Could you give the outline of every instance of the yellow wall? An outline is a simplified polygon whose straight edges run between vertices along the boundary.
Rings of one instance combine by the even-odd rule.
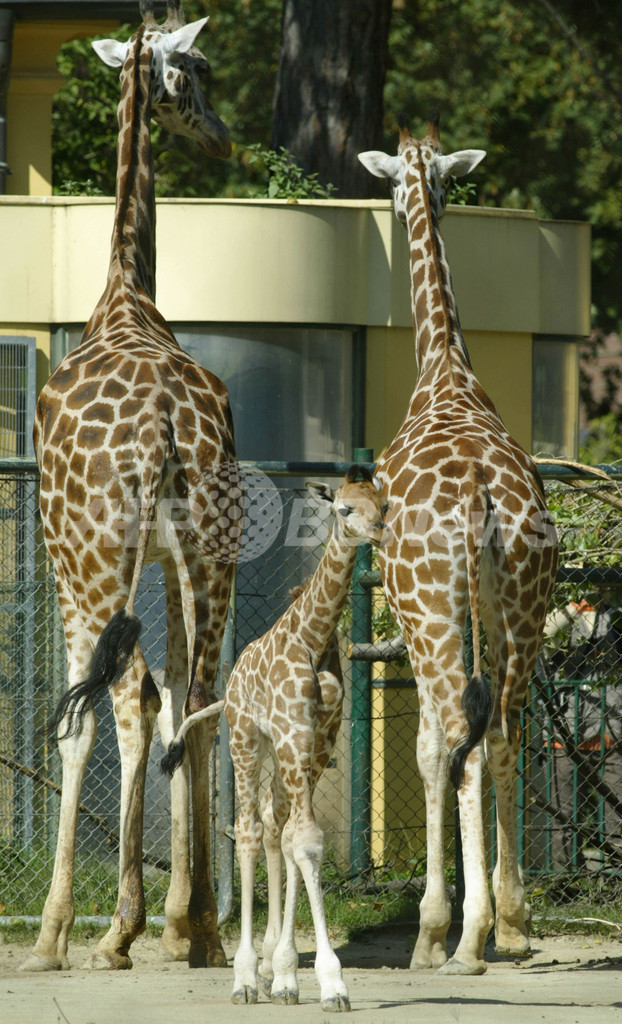
[[[62,44],[69,40],[108,32],[119,26],[119,21],[104,20],[74,21],[54,20],[43,22],[17,20],[14,29],[10,83],[7,101],[7,161],[12,172],[7,178],[7,194],[44,196],[52,194],[52,109],[53,99],[63,80],[56,67],[57,54]]]
[[[413,333],[411,328],[369,328],[367,334],[367,363],[366,396],[367,443],[378,457],[394,436],[403,421],[417,377],[417,373]],[[509,431],[529,451],[532,438],[531,416],[532,334],[479,331],[465,331],[465,338],[473,366],[480,382],[493,400]]]

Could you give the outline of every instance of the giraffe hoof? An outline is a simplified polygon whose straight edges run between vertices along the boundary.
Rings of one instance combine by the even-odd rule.
[[[189,947],[187,943],[185,949],[181,948],[176,951],[169,947],[168,948],[161,944],[160,955],[163,962],[184,962],[188,961],[189,951]]]
[[[299,997],[298,990],[285,988],[277,991],[271,990],[270,997],[272,1003],[280,1005],[297,1005]]]
[[[454,975],[471,976],[484,974],[487,970],[487,966],[485,962],[480,960],[475,960],[471,963],[466,963],[457,959],[453,956],[442,966],[435,973],[439,975]]]
[[[207,967],[214,968],[227,967],[228,963],[226,955],[222,947],[207,952]]]
[[[321,1009],[325,1012],[349,1012],[351,1009],[349,998],[346,994],[336,994],[333,996],[325,999],[321,1001]]]
[[[256,1004],[258,1001],[258,990],[247,985],[246,985],[232,992],[231,1000],[235,1005]]]
[[[166,925],[162,933],[160,945],[161,955],[162,959],[168,962],[174,962],[187,961],[189,957],[190,945],[190,940],[189,936],[181,934],[179,929]]]
[[[130,970],[133,966],[132,960],[128,955],[124,955],[117,952],[92,952],[82,964],[82,968],[88,970],[110,971],[113,970]]]
[[[48,972],[53,971],[70,970],[68,959],[49,956],[45,957],[32,952],[18,968],[20,972]]]
[[[517,948],[513,948],[499,944],[495,944],[495,952],[500,956],[524,959],[529,959],[533,955],[529,944],[525,947]]]
[[[444,946],[440,943],[434,943],[434,945],[426,951],[414,949],[410,965],[410,970],[415,971],[420,971],[432,969],[437,970],[445,965],[447,961],[447,954]]]
[[[272,989],[273,980],[273,976],[263,976],[260,971],[258,974],[258,979],[259,985],[264,995],[270,997]]]

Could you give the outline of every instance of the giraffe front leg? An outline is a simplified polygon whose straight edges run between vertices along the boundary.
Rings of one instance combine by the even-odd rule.
[[[96,718],[94,712],[89,712],[84,719],[81,733],[59,740],[59,750],[62,762],[62,782],[61,803],[54,871],[50,889],[43,909],[40,933],[31,953],[19,968],[24,971],[68,970],[68,939],[74,920],[73,883],[75,847],[79,803],[85,768],[93,748],[96,734]]]
[[[270,995],[271,1001],[276,1004],[293,1005],[298,1004],[299,990],[297,977],[298,955],[295,943],[296,912],[302,878],[294,857],[292,844],[294,825],[291,815],[283,830],[282,837],[282,849],[286,867],[286,890],[282,932],[272,957],[272,963],[274,974]]]
[[[129,950],[134,940],[145,929],[145,909],[142,870],[142,844],[144,797],[146,770],[154,723],[160,708],[160,697],[141,655],[137,654],[133,665],[112,691],[121,767],[119,890],[117,904],[109,930],[98,944],[97,951],[88,958],[84,966],[91,969],[108,970],[130,969],[132,965]]]
[[[325,918],[321,881],[321,866],[323,861],[324,845],[324,834],[313,818],[308,818],[295,829],[293,840],[293,854],[304,880],[308,895],[313,919],[317,946],[315,965],[316,976],[320,987],[321,1008],[326,1012],[341,1012],[350,1010],[350,1002],[348,992],[343,980],[341,964],[331,945]]]

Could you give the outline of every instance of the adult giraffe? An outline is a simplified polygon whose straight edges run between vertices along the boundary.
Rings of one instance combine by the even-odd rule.
[[[40,393],[33,434],[41,473],[40,506],[48,554],[53,564],[66,640],[69,688],[54,715],[63,767],[61,808],[55,866],[37,941],[24,970],[66,969],[69,932],[74,921],[73,874],[79,793],[96,734],[95,702],[110,686],[121,762],[119,893],[112,924],[87,966],[118,969],[132,967],[129,946],[146,925],[142,875],[142,826],[146,764],[156,715],[166,745],[180,726],[182,715],[209,705],[226,615],[238,534],[233,430],[226,387],[183,352],[155,306],[155,206],[150,124],[152,116],[172,131],[193,137],[209,155],[225,158],[231,152],[228,132],[201,91],[210,67],[194,41],[208,19],[185,25],[179,0],[169,0],[167,21],[158,27],[149,1],[140,4],[143,23],[126,44],[109,39],[92,44],[107,65],[121,68],[116,204],[107,284],[76,349],[64,359]],[[166,902],[163,944],[168,957],[189,959],[191,967],[225,963],[210,880],[208,760],[215,724],[204,723],[190,741],[193,823],[193,862],[190,876],[188,773],[180,772],[172,784],[172,879]],[[143,563],[160,560],[166,579],[167,651],[162,701],[138,645],[140,626],[133,609]]]
[[[417,758],[426,793],[427,883],[420,910],[420,928],[410,967],[436,967],[446,974],[475,974],[485,972],[484,945],[493,921],[486,869],[481,802],[481,740],[485,737],[488,763],[496,792],[498,847],[494,877],[496,950],[514,956],[529,956],[528,919],[516,845],[514,775],[521,734],[519,714],[536,657],[557,564],[556,536],[547,511],[542,483],[533,461],[511,437],[473,372],[461,330],[439,223],[444,211],[450,176],[469,173],[485,155],[481,150],[468,150],[442,156],[437,115],[432,116],[425,138],[416,141],[402,122],[397,156],[371,151],[360,155],[361,162],[376,176],[389,178],[396,215],[408,230],[418,379],[404,423],[376,466],[392,510],[387,520],[394,536],[378,554],[388,601],[403,631],[418,688],[420,711]],[[465,878],[464,920],[460,943],[448,961],[445,937],[451,920],[443,867],[443,810],[448,773],[458,792]],[[473,625],[473,673],[468,680],[465,668],[465,625],[469,611]],[[481,673],[479,618],[486,631],[492,687]]]

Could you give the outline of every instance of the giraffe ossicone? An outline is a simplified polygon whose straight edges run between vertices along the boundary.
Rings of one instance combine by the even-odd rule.
[[[155,22],[152,2],[140,4],[143,23],[127,43],[99,42],[95,48],[107,63],[122,67],[115,209],[107,284],[76,349],[64,358],[40,393],[35,417],[34,442],[41,475],[40,506],[46,546],[53,566],[66,640],[69,686],[55,713],[63,775],[58,840],[52,881],[44,907],[40,932],[24,970],[56,970],[68,968],[68,939],[74,920],[73,877],[80,790],[96,734],[95,704],[108,689],[111,693],[121,765],[118,901],[110,926],[86,966],[104,969],[130,969],[130,946],[146,925],[142,871],[142,825],[147,759],[156,718],[166,748],[187,713],[210,705],[241,530],[240,489],[228,396],[223,384],[182,350],[155,306],[155,198],[150,126],[152,115],[174,132],[190,136],[210,155],[221,158],[230,152],[229,133],[203,92],[209,66],[195,41],[206,20],[185,27],[179,0],[168,0],[168,18],[162,27]],[[208,760],[216,724],[214,717],[198,726],[189,740],[190,768],[177,773],[171,785],[171,880],[166,902],[162,944],[167,958],[187,960],[194,967],[227,963],[217,929],[217,911],[211,887]],[[161,561],[165,576],[167,629],[166,665],[161,690],[156,687],[138,642],[140,624],[133,610],[142,568],[149,561]]]
[[[316,500],[331,506],[336,520],[317,569],[305,585],[297,589],[291,605],[266,633],[248,645],[237,660],[227,685],[224,703],[239,806],[235,829],[236,849],[241,875],[241,937],[234,961],[233,1003],[256,1004],[260,987],[275,1004],[298,1003],[297,956],[295,941],[296,909],[302,879],[308,892],[316,938],[316,970],[322,1010],[332,1012],[349,1011],[350,1003],[339,960],[331,947],[324,911],[321,883],[324,837],[313,812],[313,791],[331,756],[341,722],[344,692],[336,630],[346,601],[358,545],[368,542],[380,547],[387,539],[386,517],[387,505],[378,482],[365,467],[353,465],[335,494],[325,483],[308,482],[307,488]],[[267,863],[269,908],[260,966],[253,942],[253,908],[254,874],[263,839]],[[192,720],[187,718],[164,760],[163,769],[171,774],[184,757],[184,739]],[[260,767],[269,753],[275,765],[270,786],[259,807]],[[282,908],[282,853],[285,860],[287,877],[284,912]]]
[[[529,915],[517,852],[514,774],[520,746],[520,710],[536,657],[556,572],[557,542],[539,474],[532,459],[510,435],[473,371],[462,332],[439,222],[445,210],[451,176],[470,172],[486,154],[481,150],[465,150],[443,156],[435,114],[423,139],[416,139],[402,122],[397,156],[370,151],[358,157],[373,175],[389,179],[395,212],[408,231],[412,307],[418,377],[404,421],[375,468],[390,504],[390,538],[378,558],[388,603],[402,631],[417,684],[420,717],[417,744],[417,761],[426,795],[427,875],[411,968],[435,967],[446,974],[477,974],[485,971],[484,944],[494,922],[497,951],[514,957],[529,955]],[[448,777],[457,787],[465,877],[462,936],[452,958],[447,958],[446,937],[452,915],[444,877],[444,804]],[[496,794],[498,850],[493,879],[496,912],[493,918],[486,867],[481,800],[482,744],[483,740]],[[469,613],[473,626],[472,672],[466,669],[465,628]],[[480,620],[486,633],[488,666],[484,666],[480,649]]]

